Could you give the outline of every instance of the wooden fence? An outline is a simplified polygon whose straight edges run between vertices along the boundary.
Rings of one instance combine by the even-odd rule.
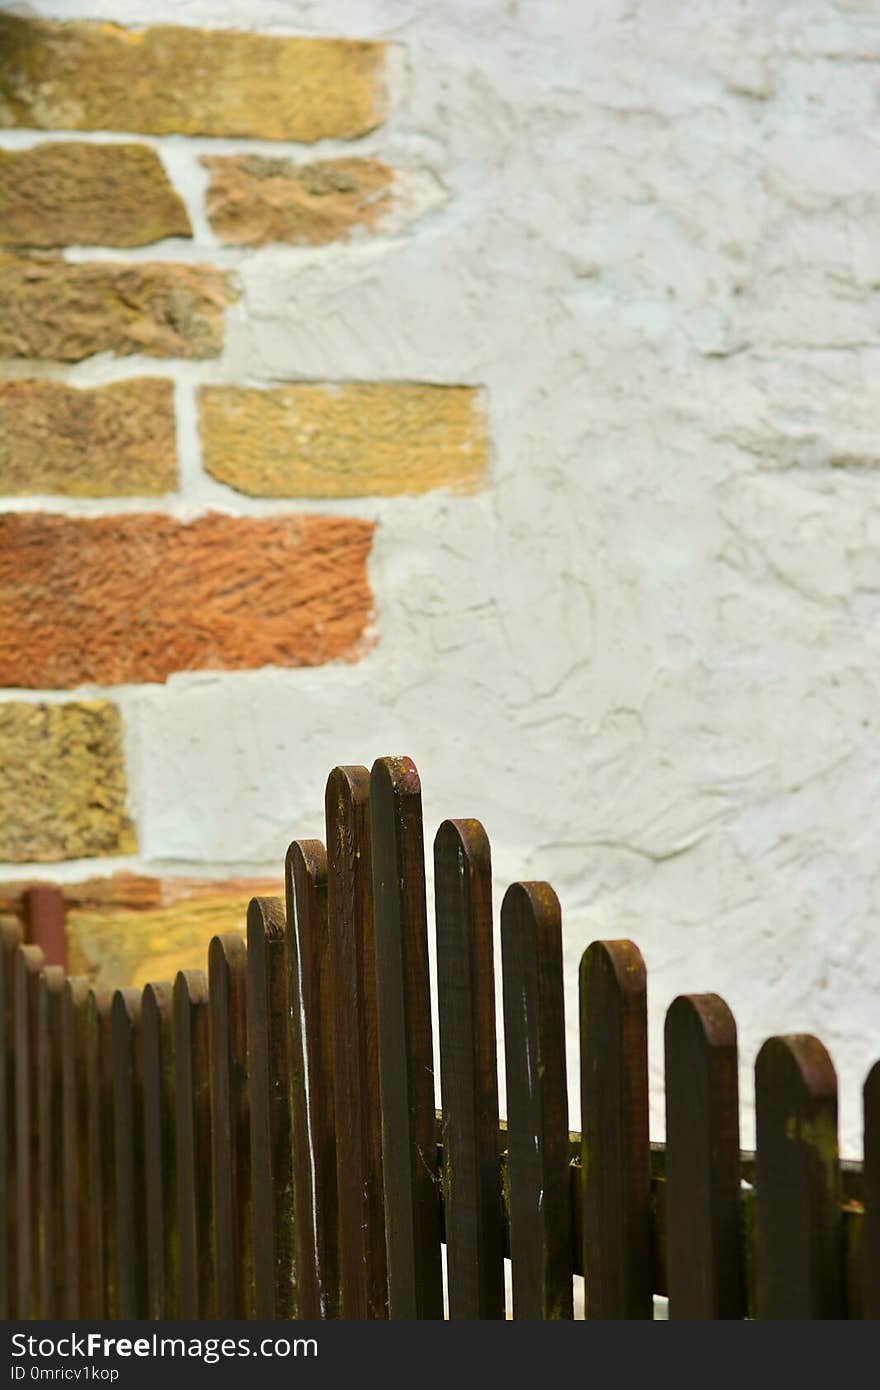
[[[220,934],[210,944],[207,972],[181,971],[175,982],[105,993],[51,965],[14,925],[4,925],[0,958],[0,1187],[4,1256],[0,1263],[0,1314],[10,1318],[441,1318],[445,1312],[440,1242],[446,1242],[449,1317],[491,1320],[505,1316],[504,1259],[511,1258],[515,1318],[572,1318],[574,1273],[584,1273],[587,1318],[651,1318],[654,1294],[668,1294],[670,1317],[698,1319],[880,1317],[880,1063],[864,1085],[865,1164],[838,1162],[835,1072],[822,1043],[807,1035],[770,1038],[756,1063],[757,1155],[740,1153],[735,1021],[718,995],[681,996],[669,1008],[665,1032],[667,1143],[649,1144],[645,966],[631,941],[595,942],[580,966],[582,1136],[568,1133],[560,903],[547,883],[516,883],[505,893],[500,916],[508,1119],[499,1122],[490,849],[477,820],[445,820],[434,843],[442,1114],[436,1113],[420,783],[411,760],[386,758],[366,768],[335,768],[326,787],[326,841],[294,841],[286,859],[286,901],[255,897],[247,910],[247,940]]]

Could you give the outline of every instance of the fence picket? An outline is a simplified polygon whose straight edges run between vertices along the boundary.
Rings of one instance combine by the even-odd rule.
[[[61,1041],[62,1010],[65,978],[60,966],[45,966],[37,981],[37,1082],[38,1172],[36,1177],[39,1241],[37,1265],[38,1292],[37,1299],[38,1316],[42,1318],[59,1318],[63,1311],[64,1251],[63,1247],[62,1114],[62,1064]]]
[[[334,1005],[333,1058],[338,1191],[340,1315],[349,1319],[388,1318],[388,1303],[379,1083],[375,943],[372,894],[372,863],[369,771],[363,767],[336,767],[328,779],[325,799],[328,885],[328,909]]]
[[[567,1319],[573,1317],[573,1299],[569,1145],[562,966],[561,917],[558,899],[548,883],[516,883],[507,890],[501,909],[502,968],[507,1086],[510,1229],[514,1318]]]
[[[91,1080],[88,1068],[88,1016],[89,983],[84,977],[65,980],[61,1024],[62,1084],[63,1260],[64,1280],[62,1317],[72,1319],[94,1316],[94,1294],[91,1283],[92,1267],[90,1258],[89,1205],[87,1198],[88,1163],[88,1086]]]
[[[174,1086],[179,1248],[180,1317],[186,1319],[208,1319],[216,1316],[216,1302],[212,1136],[210,1084],[211,1068],[210,1037],[210,1011],[207,975],[201,971],[182,971],[177,974],[174,987]]]
[[[444,1310],[440,1242],[440,1192],[435,1123],[434,1067],[429,972],[421,788],[416,767],[409,758],[381,758],[374,763],[371,774],[372,865],[377,981],[378,1031],[389,1314],[392,1319],[442,1319]]]
[[[251,1174],[254,1236],[254,1281],[255,1315],[260,1318],[292,1317],[295,1309],[293,1254],[293,1184],[291,1138],[289,1118],[288,977],[285,943],[285,913],[279,898],[251,898],[247,915],[247,1009],[250,1109]]]
[[[478,820],[444,821],[434,841],[437,955],[443,1130],[443,1182],[450,1318],[457,1319],[496,1319],[505,1317],[503,1238],[496,1047],[491,858],[488,838]]]
[[[821,1042],[808,1034],[770,1038],[762,1047],[756,1060],[757,1198],[756,1270],[758,1316],[762,1319],[818,1319],[839,1317],[842,1311],[840,1181],[837,1140],[837,1081],[832,1061]]]
[[[88,1110],[88,1189],[91,1281],[95,1300],[94,1318],[112,1319],[118,1316],[116,1234],[116,1174],[114,1156],[114,1115],[113,1102],[112,993],[104,990],[90,990],[87,1004]]]
[[[146,1295],[147,1316],[155,1320],[177,1316],[179,1305],[179,1246],[174,1091],[173,986],[168,983],[147,983],[141,1001],[143,1065],[144,1177],[147,1260]]]
[[[17,921],[3,919],[0,923],[0,1006],[3,1010],[3,1021],[0,1027],[0,1146],[0,1243],[0,1319],[8,1319],[17,1314],[17,1237],[18,1203],[16,1175],[16,1154],[17,1138],[16,1113],[15,980],[17,954],[22,941],[21,927]]]
[[[862,1237],[862,1276],[863,1318],[874,1320],[880,1319],[880,1062],[876,1062],[869,1071],[863,1090],[864,1146],[863,1180],[864,1184],[864,1213]]]
[[[213,937],[209,949],[209,979],[214,1208],[215,1266],[217,1314],[220,1319],[250,1317],[253,1305],[253,1262],[249,1159],[249,1105],[247,1084],[246,947],[240,937],[231,933]]]
[[[667,1261],[667,1282],[670,1319],[743,1319],[746,1315],[744,1276],[740,1236],[740,1155],[736,1024],[730,1009],[718,995],[678,996],[667,1012],[665,1030]]]
[[[132,988],[115,990],[112,1005],[112,1061],[116,1213],[117,1282],[119,1318],[142,1318],[147,1316],[146,1244],[145,1233],[146,1198],[145,1193],[142,1028],[142,1001],[140,991]]]
[[[39,1246],[39,1219],[37,1193],[37,1177],[39,1165],[39,1147],[37,1115],[37,986],[43,966],[43,952],[36,946],[23,946],[17,951],[15,971],[16,1160],[18,1217],[17,1224],[17,1295],[18,1317],[23,1320],[37,1316],[37,1265]]]
[[[290,1077],[292,1108],[294,1221],[297,1309],[299,1318],[332,1318],[338,1316],[338,1240],[334,1095],[331,1042],[333,1023],[333,1002],[327,914],[327,860],[323,844],[316,840],[293,841],[286,855],[286,899],[288,982],[290,1006]]]

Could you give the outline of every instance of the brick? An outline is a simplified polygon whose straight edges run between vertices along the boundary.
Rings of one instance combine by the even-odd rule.
[[[386,102],[382,77],[386,47],[382,43],[320,38],[290,38],[231,31],[158,26],[135,31],[107,23],[53,21],[6,15],[0,17],[0,126],[26,126],[39,129],[110,130],[216,136],[239,136],[312,142],[324,137],[353,138],[368,132],[384,120]]]
[[[18,380],[0,383],[0,494],[17,495],[52,493],[81,497],[154,496],[175,489],[177,478],[173,382],[158,378],[134,378],[100,387],[82,390],[52,380]]]
[[[252,155],[204,156],[201,162],[212,174],[205,205],[211,226],[222,241],[238,245],[260,246],[272,242],[317,245],[346,239],[355,229],[372,231],[390,207],[393,171],[377,159],[344,158],[299,164],[290,159]]]
[[[222,933],[245,933],[248,898],[264,891],[257,887],[252,891],[224,891],[225,885],[217,884],[212,892],[162,908],[139,911],[120,909],[107,911],[72,908],[67,915],[69,972],[88,977],[96,987],[142,986],[151,981],[174,979],[178,970],[207,969],[208,946],[213,936]],[[276,883],[272,894],[284,894]]]
[[[222,347],[224,306],[234,298],[228,277],[211,266],[149,262],[122,265],[107,263],[67,263],[57,257],[0,256],[0,357],[46,359],[74,362],[99,352],[113,352],[122,356],[140,353],[157,357],[206,358],[218,356]]]
[[[81,857],[130,854],[136,850],[135,835],[125,812],[126,788],[120,715],[116,706],[103,700],[56,704],[0,702],[0,862],[44,862]]]
[[[85,519],[31,512],[0,514],[0,685],[36,688],[69,688],[86,681],[102,684],[164,680],[170,673],[191,670],[241,670],[266,666],[309,666],[360,655],[371,605],[366,566],[374,527],[370,522],[315,516],[257,519],[211,514],[188,524],[151,512]]]
[[[127,247],[144,245],[168,237],[189,237],[193,233],[183,202],[172,187],[156,152],[143,144],[101,144],[85,142],[44,143],[25,150],[0,150],[0,243],[10,246],[49,248],[76,244]]]
[[[212,386],[200,389],[200,422],[205,469],[219,481],[252,496],[295,497],[344,497],[419,494],[442,486],[469,493],[486,481],[488,450],[484,410],[479,390],[469,387],[384,383],[313,384],[305,383],[265,390]]]

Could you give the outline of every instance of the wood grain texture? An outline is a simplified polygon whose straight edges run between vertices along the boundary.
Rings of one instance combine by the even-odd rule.
[[[255,1316],[262,1319],[291,1318],[295,1310],[295,1276],[293,1252],[293,1173],[290,1114],[288,965],[286,957],[284,905],[278,898],[252,898],[247,911],[247,1014],[250,1104],[251,1180],[253,1205]]]
[[[62,1055],[61,1051],[62,1015],[65,979],[63,969],[57,965],[46,965],[37,979],[37,1093],[38,1171],[36,1178],[39,1244],[37,1260],[38,1295],[37,1300],[38,1315],[45,1320],[62,1317],[64,1296],[62,1088]]]
[[[147,512],[90,518],[23,512],[0,515],[0,672],[6,686],[66,689],[87,682],[163,681],[176,670],[248,670],[266,665],[309,666],[356,656],[372,606],[366,568],[374,528],[372,523],[343,517],[289,516],[258,519],[209,514],[190,522]]]
[[[115,991],[112,1004],[112,1055],[118,1316],[122,1318],[144,1318],[148,1316],[147,1291],[146,1204],[144,1154],[144,1119],[142,1021],[142,999],[140,991],[128,988]]]
[[[740,1233],[740,1146],[736,1024],[730,1009],[718,995],[679,996],[668,1009],[665,1025],[667,1280],[670,1319],[742,1319],[746,1317],[745,1285]]]
[[[88,1200],[88,1089],[95,1081],[89,1070],[88,1025],[89,983],[81,977],[66,979],[62,1004],[61,1039],[62,1065],[62,1143],[64,1242],[63,1257],[64,1282],[63,1317],[69,1319],[95,1317],[95,1293],[92,1284],[90,1221],[90,1204]]]
[[[441,1199],[435,1128],[435,1098],[421,794],[418,772],[410,758],[380,758],[371,770],[372,865],[377,978],[379,1068],[382,1119],[386,1241],[390,1318],[410,1320],[444,1317],[440,1245]]]
[[[567,1092],[560,905],[550,884],[538,882],[513,884],[504,896],[501,913],[502,968],[507,1085],[510,1246],[513,1286],[513,1316],[517,1319],[570,1319],[573,1315],[573,1285]]]
[[[202,971],[180,971],[174,985],[175,1125],[179,1240],[180,1318],[189,1319],[216,1317],[216,1297],[211,1090],[210,1011],[207,975]]]
[[[640,952],[630,941],[594,942],[582,956],[580,975],[581,1081],[583,1197],[583,1253],[585,1280],[585,1310],[587,1318],[652,1318],[653,1308],[650,1270],[650,1158],[648,1107],[646,971]]]
[[[320,840],[293,841],[286,855],[286,892],[288,984],[290,1005],[290,1070],[297,1317],[302,1318],[332,1318],[338,1316],[339,1290],[336,1146],[332,1039],[334,1011],[327,913],[327,855]]]
[[[239,936],[228,934],[213,938],[209,950],[209,981],[211,1072],[212,1158],[217,1317],[240,1318],[253,1316],[253,1234],[250,1177],[250,1153],[246,1001],[247,973],[246,946]]]
[[[15,1015],[16,971],[17,954],[23,939],[20,922],[5,919],[0,922],[0,1005],[3,1011],[0,1027],[0,1319],[7,1319],[17,1315],[17,1243],[18,1203],[16,1169],[17,1127],[16,1122],[16,1038]]]
[[[141,1008],[142,1024],[144,1150],[144,1174],[147,1278],[146,1283],[147,1315],[153,1320],[179,1316],[179,1206],[177,1189],[174,1031],[173,1024],[173,986],[169,983],[159,982],[146,985],[143,991]]]
[[[443,1185],[450,1319],[496,1319],[505,1317],[503,1236],[496,1048],[495,995],[490,846],[484,829],[476,820],[449,820],[442,823],[433,842],[443,1130]]]
[[[37,1100],[37,987],[43,964],[42,952],[36,946],[23,946],[17,952],[15,964],[15,1053],[16,1117],[17,1278],[17,1315],[20,1320],[38,1316],[38,1283],[37,1266],[39,1246],[38,1195],[39,1146]]]
[[[94,1299],[94,1318],[111,1319],[118,1316],[116,1193],[116,1167],[114,1153],[112,1010],[113,995],[110,991],[90,989],[87,1004],[87,1064],[89,1079],[87,1113],[87,1192],[89,1208],[90,1276]]]
[[[336,1132],[340,1276],[340,1317],[353,1319],[388,1318],[388,1306],[379,1078],[375,945],[372,893],[372,859],[369,771],[359,767],[335,767],[327,782],[325,802],[328,875],[328,911],[334,1006],[333,1060]]]
[[[755,1071],[757,1148],[756,1173],[757,1201],[756,1268],[758,1314],[762,1320],[838,1318],[842,1313],[840,1181],[837,1134],[837,1079],[831,1059],[821,1042],[809,1034],[769,1038],[758,1054]]]
[[[871,1067],[864,1085],[863,1094],[864,1144],[863,1175],[864,1218],[862,1231],[861,1278],[864,1319],[880,1320],[880,1060]]]

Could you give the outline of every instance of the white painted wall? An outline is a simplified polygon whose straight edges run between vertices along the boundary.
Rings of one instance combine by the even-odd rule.
[[[676,992],[717,989],[740,1022],[743,1100],[751,1107],[754,1052],[773,1031],[818,1031],[841,1071],[845,1150],[859,1154],[859,1086],[880,1045],[878,646],[880,290],[880,11],[873,0],[627,0],[338,0],[57,0],[30,8],[45,16],[204,24],[388,38],[395,42],[392,119],[360,147],[440,180],[448,195],[399,235],[321,250],[218,250],[200,212],[199,151],[240,149],[245,141],[153,141],[187,199],[197,238],[135,253],[210,260],[237,268],[243,290],[218,364],[177,364],[184,497],[167,508],[188,516],[210,506],[250,515],[289,507],[241,499],[202,475],[193,402],[196,381],[271,382],[300,378],[399,378],[481,384],[488,392],[493,454],[491,489],[477,497],[302,505],[380,519],[371,568],[379,643],[361,666],[185,677],[115,692],[127,718],[129,771],[143,867],[207,873],[278,867],[290,837],[320,832],[324,775],[334,763],[409,751],[421,769],[429,834],[444,815],[479,815],[493,842],[499,894],[512,877],[549,877],[563,900],[571,1022],[578,955],[594,936],[633,936],[649,963],[655,1134],[662,1135],[662,1018]],[[129,375],[165,364],[96,359],[66,373],[80,384]],[[120,504],[44,501],[62,511],[100,513]],[[4,132],[6,147],[39,137]]]

